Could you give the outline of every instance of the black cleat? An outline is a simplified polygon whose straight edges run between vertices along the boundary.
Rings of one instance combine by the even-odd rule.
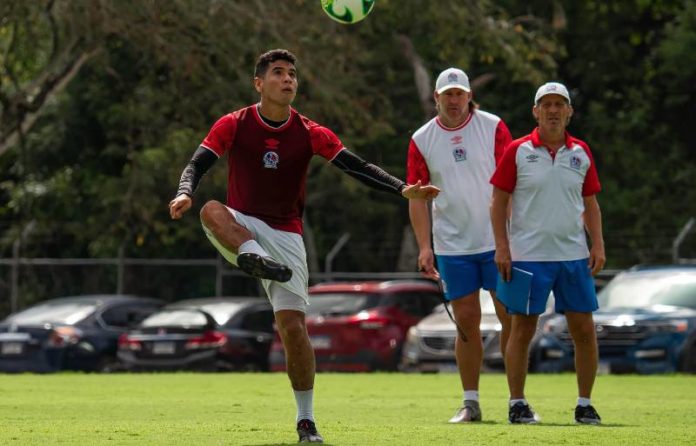
[[[297,431],[299,438],[299,443],[323,443],[323,438],[318,432],[315,425],[314,421],[307,419],[302,419],[297,424]]]
[[[597,425],[601,424],[601,418],[597,412],[592,405],[584,406],[577,405],[575,409],[575,419],[576,423],[580,424]]]
[[[509,408],[509,416],[508,420],[510,424],[536,424],[540,421],[540,417],[533,411],[529,405],[521,402],[518,402]]]
[[[290,280],[292,276],[292,270],[285,265],[278,262],[270,257],[264,257],[254,253],[245,252],[238,255],[237,260],[238,267],[250,276],[260,279],[264,279],[281,282],[286,282]]]

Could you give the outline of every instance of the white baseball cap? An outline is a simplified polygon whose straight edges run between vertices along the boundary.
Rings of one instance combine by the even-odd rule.
[[[543,85],[537,90],[534,101],[535,105],[540,101],[542,97],[551,94],[555,94],[559,95],[563,97],[567,100],[570,105],[571,101],[570,96],[567,88],[563,84],[556,82],[548,82]]]
[[[440,73],[437,79],[435,91],[440,94],[449,89],[454,88],[462,89],[467,92],[471,92],[471,89],[468,77],[464,71],[456,68],[448,68]]]

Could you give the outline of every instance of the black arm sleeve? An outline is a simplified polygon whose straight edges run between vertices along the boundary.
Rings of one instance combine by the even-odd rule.
[[[177,193],[176,195],[186,194],[191,197],[196,189],[201,178],[210,168],[218,158],[214,152],[200,145],[185,168],[181,176]]]
[[[402,190],[407,185],[403,181],[389,174],[382,169],[375,165],[367,162],[355,154],[346,149],[344,149],[331,161],[334,165],[349,175],[357,179],[368,186],[376,189],[394,193],[400,195]]]

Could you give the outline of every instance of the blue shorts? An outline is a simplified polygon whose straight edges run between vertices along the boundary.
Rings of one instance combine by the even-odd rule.
[[[470,255],[436,255],[437,265],[443,284],[446,299],[449,301],[466,296],[482,288],[489,290],[495,290],[497,282],[497,269],[494,259],[495,250],[482,253]]]
[[[545,311],[548,297],[553,290],[555,301],[555,311],[562,314],[567,311],[578,312],[592,312],[598,309],[598,303],[595,290],[594,280],[591,274],[588,258],[574,261],[513,261],[511,266],[533,273],[529,301],[529,314],[541,314]],[[508,309],[509,314],[517,314],[509,309]]]

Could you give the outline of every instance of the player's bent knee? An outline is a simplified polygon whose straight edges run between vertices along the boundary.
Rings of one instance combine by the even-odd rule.
[[[205,203],[201,209],[200,214],[200,218],[202,222],[206,227],[210,227],[214,226],[221,217],[224,218],[225,214],[229,214],[227,209],[220,201],[212,200]]]

